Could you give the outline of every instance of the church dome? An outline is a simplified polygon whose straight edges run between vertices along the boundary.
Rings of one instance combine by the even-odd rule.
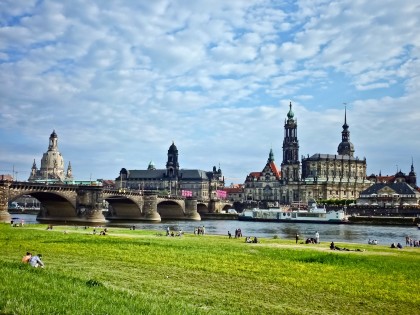
[[[396,173],[395,178],[405,178],[405,175],[401,170]]]
[[[341,155],[347,155],[352,156],[352,154],[354,151],[354,146],[351,142],[347,141],[344,141],[339,144],[337,152]]]
[[[54,129],[50,136],[50,138],[58,138],[57,134],[56,133]]]
[[[176,145],[175,146],[174,142],[172,142],[171,146],[170,146],[168,151],[171,152],[177,152],[178,151]]]

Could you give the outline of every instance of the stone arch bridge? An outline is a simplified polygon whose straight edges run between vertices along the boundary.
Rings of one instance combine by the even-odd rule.
[[[163,219],[194,220],[201,220],[200,213],[206,213],[219,212],[231,207],[231,203],[221,200],[198,200],[194,198],[187,198],[176,196],[160,196],[157,191],[143,191],[106,189],[100,186],[52,184],[25,182],[14,182],[0,179],[0,222],[10,222],[11,218],[8,208],[9,203],[24,195],[29,195],[39,200],[41,204],[41,209],[36,219],[40,221],[101,223],[116,220],[151,221],[157,222]],[[103,211],[104,200],[109,204],[108,212]]]

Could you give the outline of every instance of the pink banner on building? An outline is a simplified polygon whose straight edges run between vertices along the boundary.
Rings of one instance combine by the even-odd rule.
[[[185,197],[192,197],[192,191],[184,190],[182,190],[181,193],[182,196]]]
[[[222,199],[226,199],[227,195],[226,191],[220,190],[216,190],[216,195],[217,197]]]

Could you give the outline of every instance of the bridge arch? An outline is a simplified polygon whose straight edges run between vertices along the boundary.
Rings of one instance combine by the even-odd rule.
[[[222,207],[222,211],[227,211],[227,210],[232,208],[233,205],[231,204],[226,204]]]
[[[38,218],[46,217],[47,216],[52,219],[57,219],[59,220],[63,218],[69,219],[72,218],[76,218],[78,214],[76,208],[76,200],[74,197],[72,198],[64,191],[54,191],[56,190],[48,191],[20,190],[12,190],[9,199],[11,202],[25,195],[28,195],[35,198],[39,201],[41,205],[41,209]]]
[[[179,200],[161,200],[163,201],[158,201],[157,206],[157,211],[159,215],[160,215],[162,219],[181,219],[185,218],[186,213],[185,212],[185,205]]]
[[[128,195],[119,195],[115,194],[115,195],[104,194],[104,200],[108,202],[109,206],[108,211],[107,218],[112,219],[118,219],[127,220],[140,219],[144,214],[142,210],[144,202],[137,197]]]
[[[198,202],[197,205],[197,212],[200,213],[208,213],[210,212],[209,209],[208,203]]]

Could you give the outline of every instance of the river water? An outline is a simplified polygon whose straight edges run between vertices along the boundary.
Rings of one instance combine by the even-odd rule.
[[[193,233],[194,228],[204,226],[206,234],[221,235],[227,235],[229,230],[234,236],[234,230],[240,228],[244,237],[247,236],[262,238],[272,238],[276,236],[281,239],[289,239],[294,240],[297,232],[301,240],[315,236],[317,230],[320,235],[320,242],[342,242],[366,244],[369,239],[376,240],[383,245],[387,245],[393,242],[399,242],[405,245],[405,237],[408,236],[416,240],[420,240],[420,230],[415,226],[387,226],[367,225],[345,224],[321,224],[299,223],[254,222],[231,220],[205,220],[201,221],[164,221],[156,223],[132,222],[110,222],[105,225],[110,227],[114,226],[131,228],[134,225],[136,229],[155,230],[164,233],[169,225],[171,230],[178,230],[180,229],[186,233]],[[18,222],[22,219],[27,223],[37,224],[36,215],[20,214],[12,214],[12,216]]]

